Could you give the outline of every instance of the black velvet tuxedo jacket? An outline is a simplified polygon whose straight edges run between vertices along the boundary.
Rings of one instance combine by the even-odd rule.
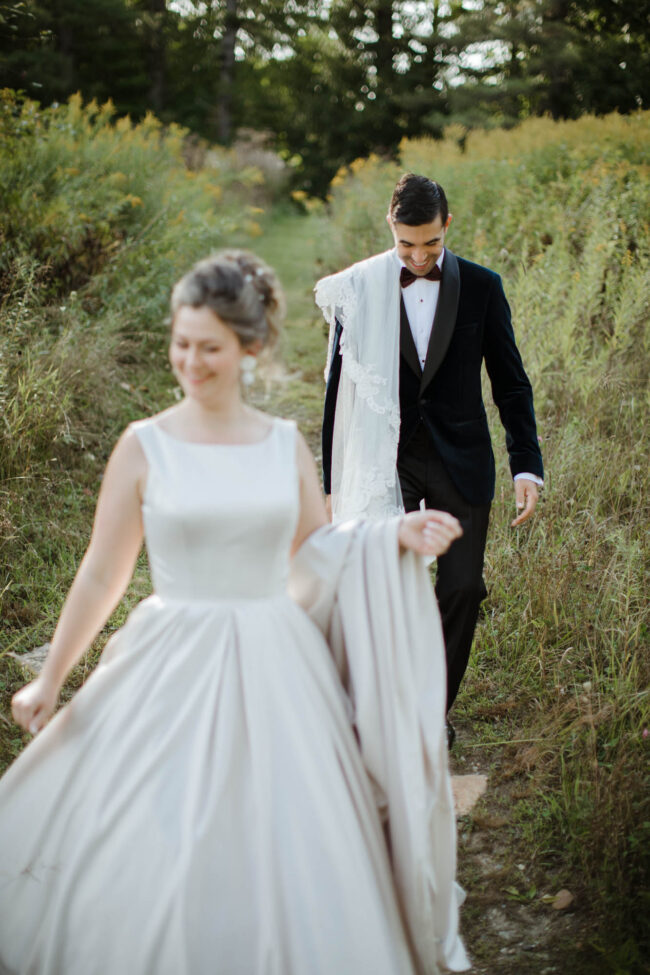
[[[510,309],[498,273],[456,256],[445,248],[441,286],[426,361],[422,370],[404,306],[401,301],[399,395],[401,420],[398,459],[418,425],[424,423],[433,447],[461,495],[472,505],[486,504],[494,497],[495,465],[481,387],[481,368],[484,360],[491,384],[492,395],[504,427],[512,475],[530,473],[543,477],[543,465],[537,437],[531,385],[524,369],[512,329]],[[341,367],[340,344],[341,328],[338,322],[327,385],[323,425],[323,460],[325,493],[330,493],[331,453],[335,411]]]

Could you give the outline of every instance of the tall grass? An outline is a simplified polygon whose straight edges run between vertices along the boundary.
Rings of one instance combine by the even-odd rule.
[[[192,262],[233,239],[252,239],[259,231],[259,208],[246,202],[252,190],[258,195],[261,172],[216,149],[202,155],[202,167],[191,160],[185,133],[177,127],[163,128],[153,116],[134,126],[127,118],[115,119],[112,106],[83,105],[78,97],[46,111],[6,90],[0,94],[0,658],[0,693],[5,717],[10,694],[25,677],[13,656],[48,640],[65,591],[88,538],[100,473],[117,434],[130,420],[170,404],[173,390],[164,366],[170,285]],[[5,765],[22,745],[23,738],[13,729],[0,737],[0,765]],[[135,580],[134,596],[146,590],[148,578],[142,565]],[[121,609],[110,625],[118,625],[125,614]],[[71,684],[83,678],[83,666]]]
[[[164,329],[168,290],[176,275],[193,260],[225,242],[235,230],[255,232],[254,208],[244,205],[241,191],[261,178],[256,169],[233,168],[230,155],[211,152],[211,167],[193,171],[184,164],[185,132],[173,126],[164,130],[152,115],[136,126],[124,117],[114,122],[112,105],[84,107],[76,96],[67,105],[41,111],[34,102],[20,102],[6,90],[0,104],[0,293],[2,317],[2,357],[0,364],[6,423],[0,433],[0,475],[16,474],[43,441],[75,437],[71,416],[86,413],[110,385],[115,361],[143,354],[149,338],[156,349]]]
[[[425,173],[443,184],[454,216],[446,243],[459,254],[494,268],[503,276],[519,343],[533,386],[547,477],[537,519],[515,533],[509,526],[513,513],[502,432],[494,408],[488,410],[499,463],[499,486],[493,509],[486,568],[489,596],[467,680],[457,706],[458,715],[486,719],[486,740],[495,715],[508,711],[505,737],[536,742],[510,746],[508,761],[533,783],[535,800],[520,804],[520,825],[540,868],[551,861],[566,874],[566,883],[606,919],[593,944],[603,952],[603,970],[638,971],[649,950],[650,793],[649,517],[650,293],[650,187],[647,148],[650,138],[650,112],[630,117],[586,118],[566,124],[536,118],[507,133],[449,132],[444,142],[404,142],[400,167],[374,159],[357,161],[334,180],[327,265],[336,268],[391,245],[383,219],[396,177],[405,170]]]

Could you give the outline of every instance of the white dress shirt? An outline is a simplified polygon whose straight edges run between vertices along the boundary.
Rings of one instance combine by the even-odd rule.
[[[402,289],[402,296],[411,331],[422,369],[424,368],[440,291],[440,282],[417,277],[408,287]],[[537,475],[522,472],[515,475],[513,480],[524,479],[531,480],[539,486],[543,486],[543,480]],[[438,267],[442,270],[445,253],[444,248],[436,263]],[[400,267],[406,267],[405,263],[400,260]]]
[[[402,295],[411,330],[422,369],[426,358],[440,291],[440,281],[432,281],[422,277],[418,278],[406,288],[402,288]],[[444,249],[436,264],[442,270],[444,255]],[[402,267],[407,266],[400,261]]]

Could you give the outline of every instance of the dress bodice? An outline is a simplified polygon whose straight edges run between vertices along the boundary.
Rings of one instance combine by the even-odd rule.
[[[299,484],[296,457],[296,430],[294,422],[276,419],[264,440],[251,444],[207,444],[182,441],[165,432],[153,418],[132,424],[148,461],[147,483],[142,508],[146,543],[154,589],[162,598],[186,601],[270,597],[285,592],[289,566],[290,545],[295,532],[299,508]]]

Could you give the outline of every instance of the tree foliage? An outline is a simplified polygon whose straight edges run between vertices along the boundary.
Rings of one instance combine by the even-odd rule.
[[[549,114],[556,119],[576,117],[583,113],[629,112],[646,105],[650,82],[650,6],[633,0],[372,0],[248,0],[84,0],[14,0],[0,5],[0,83],[51,104],[79,90],[85,98],[112,99],[118,112],[141,118],[151,109],[165,122],[178,121],[209,140],[228,144],[242,127],[269,131],[277,148],[294,164],[297,182],[311,192],[323,193],[337,166],[373,151],[390,157],[404,137],[439,136],[445,125],[456,121],[466,128],[517,123],[529,115]]]
[[[650,5],[626,0],[481,0],[480,5],[472,4],[458,11],[456,38],[460,55],[483,44],[486,58],[479,64],[462,66],[464,83],[453,90],[452,111],[459,117],[485,114],[498,122],[514,123],[527,116],[549,114],[556,119],[576,118],[585,112],[603,114],[613,111],[628,112],[647,106],[647,94],[650,89]]]

